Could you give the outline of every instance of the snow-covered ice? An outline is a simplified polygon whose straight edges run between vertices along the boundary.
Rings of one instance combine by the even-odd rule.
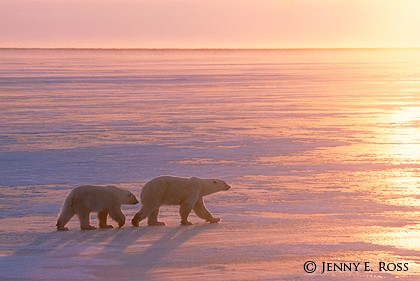
[[[420,153],[420,50],[225,50],[112,50],[0,50],[0,280],[354,280],[358,279],[417,280],[420,276]],[[177,206],[163,206],[160,216],[166,227],[147,227],[143,221],[138,229],[130,226],[129,222],[140,206],[122,206],[128,223],[121,229],[80,231],[76,217],[69,222],[69,232],[55,232],[55,223],[63,200],[71,189],[80,184],[111,184],[128,189],[138,196],[142,185],[153,177],[165,174],[221,178],[232,186],[231,190],[207,196],[206,203],[211,212],[223,220],[218,224],[206,224],[192,214],[193,226],[180,226]],[[362,263],[358,270],[322,272],[322,263]],[[306,273],[303,265],[308,261],[314,261],[317,267],[314,273]],[[396,263],[407,264],[408,270],[397,270]],[[361,269],[366,261],[372,270]],[[379,266],[381,262],[390,266],[385,270]],[[92,215],[92,222],[97,224],[96,216]]]

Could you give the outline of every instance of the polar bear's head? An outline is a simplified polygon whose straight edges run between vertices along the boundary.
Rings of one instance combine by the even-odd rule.
[[[138,203],[140,203],[139,202],[135,196],[134,194],[129,191],[124,189],[120,189],[121,191],[119,195],[121,202],[121,204],[130,204],[134,205]]]
[[[228,185],[225,181],[218,179],[212,179],[212,184],[216,187],[218,191],[227,190],[228,190],[232,187]]]
[[[201,181],[200,179],[201,185],[201,193],[203,196],[211,194],[217,192],[221,191],[228,190],[231,188],[227,183],[222,180],[218,179],[202,179]]]

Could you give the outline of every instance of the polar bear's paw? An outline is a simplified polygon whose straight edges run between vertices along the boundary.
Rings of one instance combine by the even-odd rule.
[[[83,230],[94,230],[97,228],[95,226],[87,225],[89,226],[84,226],[80,228]]]
[[[213,218],[211,219],[206,221],[206,222],[213,223],[217,223],[221,221],[221,218]]]

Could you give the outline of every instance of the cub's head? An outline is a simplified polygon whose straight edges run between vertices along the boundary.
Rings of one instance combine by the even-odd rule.
[[[124,204],[130,204],[134,205],[138,203],[140,203],[139,202],[135,196],[134,194],[127,190],[122,190],[121,199],[122,200],[121,203]]]

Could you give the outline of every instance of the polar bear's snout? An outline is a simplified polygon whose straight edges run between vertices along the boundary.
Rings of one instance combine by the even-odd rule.
[[[230,185],[226,184],[225,185],[225,190],[228,190],[232,187]]]
[[[139,202],[135,195],[130,192],[129,192],[128,196],[129,200],[125,203],[128,204],[135,205],[139,203]]]

